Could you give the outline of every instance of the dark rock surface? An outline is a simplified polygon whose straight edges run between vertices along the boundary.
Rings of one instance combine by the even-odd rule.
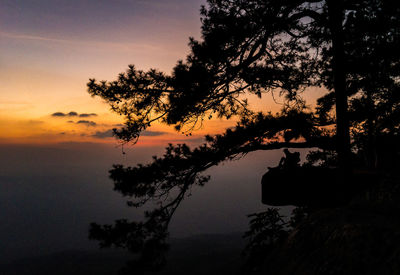
[[[399,179],[392,178],[378,184],[373,188],[355,198],[350,204],[346,206],[315,211],[305,221],[292,231],[283,244],[279,245],[266,262],[262,270],[262,274],[294,274],[298,275],[305,274],[309,275],[316,274],[400,274],[400,196]]]

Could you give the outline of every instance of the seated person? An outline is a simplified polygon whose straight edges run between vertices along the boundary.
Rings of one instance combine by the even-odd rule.
[[[300,153],[298,152],[291,153],[288,149],[284,149],[285,157],[282,157],[279,163],[278,168],[286,170],[289,170],[299,166],[300,158]]]

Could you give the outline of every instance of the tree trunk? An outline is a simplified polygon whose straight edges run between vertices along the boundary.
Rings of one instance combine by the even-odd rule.
[[[367,128],[367,136],[366,151],[367,161],[366,165],[368,169],[373,170],[377,168],[376,142],[375,136],[374,131],[375,133],[374,125],[375,109],[372,97],[372,92],[369,87],[366,91],[367,108],[368,110],[366,126]],[[369,78],[372,79],[372,76],[369,75]]]
[[[338,160],[339,169],[344,173],[351,171],[350,156],[351,158],[350,149],[350,145],[349,124],[347,112],[348,106],[346,88],[345,58],[344,53],[344,47],[343,26],[342,26],[344,15],[343,0],[327,0],[328,8],[328,17],[332,43],[332,66],[333,80],[336,102],[336,136]]]

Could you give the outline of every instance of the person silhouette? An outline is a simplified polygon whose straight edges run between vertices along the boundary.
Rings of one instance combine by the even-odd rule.
[[[281,169],[286,170],[290,170],[298,166],[299,166],[300,158],[300,153],[298,152],[291,153],[288,149],[284,149],[285,157],[282,157],[279,163],[278,167]]]

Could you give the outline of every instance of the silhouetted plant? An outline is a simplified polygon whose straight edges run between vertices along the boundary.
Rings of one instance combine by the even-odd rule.
[[[269,256],[273,253],[275,248],[279,246],[287,237],[293,229],[303,222],[304,222],[310,211],[304,207],[298,207],[293,209],[292,214],[288,217],[281,215],[278,208],[269,208],[265,211],[248,215],[250,219],[249,226],[249,230],[242,236],[247,239],[247,244],[243,252],[243,256],[245,257],[245,263],[242,272],[246,274],[249,274],[253,272],[259,272]]]
[[[239,121],[236,127],[213,137],[207,135],[205,144],[193,149],[184,144],[168,146],[163,157],[154,157],[152,163],[133,167],[115,166],[110,172],[116,191],[131,198],[127,205],[139,207],[150,201],[156,204],[155,209],[146,213],[143,222],[118,221],[112,226],[92,225],[91,237],[100,241],[105,246],[116,245],[144,255],[161,256],[147,249],[165,247],[169,223],[176,209],[194,185],[205,185],[209,177],[202,174],[205,170],[224,161],[237,159],[252,151],[286,148],[318,148],[323,150],[309,155],[310,165],[314,164],[339,167],[343,171],[351,171],[351,152],[366,156],[364,162],[370,166],[376,156],[373,150],[383,138],[396,136],[400,128],[399,103],[399,78],[400,6],[399,1],[379,0],[320,0],[314,1],[209,0],[207,7],[202,7],[202,40],[189,39],[190,52],[185,61],[179,61],[170,75],[152,69],[146,72],[137,69],[132,65],[113,82],[90,80],[87,88],[91,95],[100,97],[110,104],[112,110],[125,117],[125,127],[113,131],[122,142],[136,143],[141,132],[156,122],[171,125],[184,134],[190,134],[206,120],[215,117],[230,119],[236,116]],[[261,97],[268,93],[284,96],[285,104],[281,112],[275,114],[254,112],[249,106],[245,94]],[[308,87],[322,87],[328,92],[318,100],[316,111],[309,110],[301,95]]]
[[[256,271],[258,271],[262,264],[276,245],[287,237],[288,233],[288,222],[284,220],[285,217],[280,214],[278,208],[269,208],[264,212],[256,213],[248,215],[250,219],[249,225],[250,229],[245,233],[244,238],[248,238],[247,244],[243,253],[245,257],[246,261],[243,267],[245,273],[250,273]]]
[[[309,208],[305,207],[298,207],[294,209],[293,208],[292,214],[290,218],[289,224],[292,229],[296,227],[303,222],[304,222],[307,217],[310,213],[311,212]]]

